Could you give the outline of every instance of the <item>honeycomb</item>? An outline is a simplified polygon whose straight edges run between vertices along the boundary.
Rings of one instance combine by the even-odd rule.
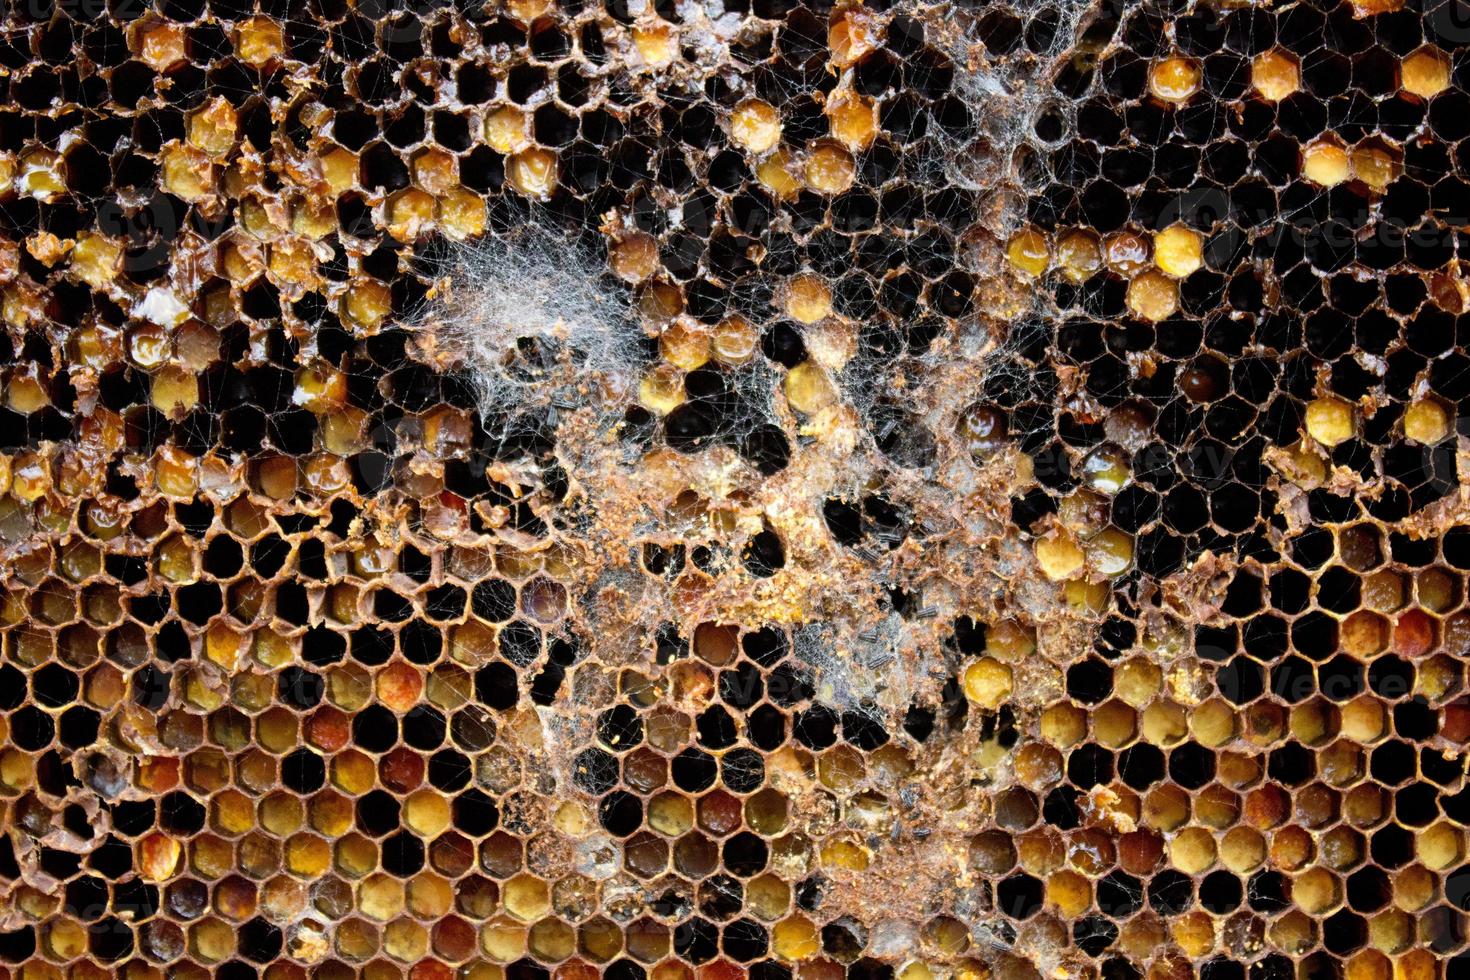
[[[488,0],[13,0],[0,18],[0,380],[0,818],[0,972],[6,978],[485,980],[1452,980],[1465,975],[1470,527],[1470,281],[1459,253],[1470,213],[1459,147],[1470,146],[1470,5],[1462,0]]]

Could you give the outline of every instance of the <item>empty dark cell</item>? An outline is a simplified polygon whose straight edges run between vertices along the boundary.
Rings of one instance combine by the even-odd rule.
[[[1194,533],[1203,527],[1209,520],[1206,498],[1195,486],[1184,484],[1174,488],[1163,498],[1162,517],[1171,529],[1182,534]]]
[[[250,564],[253,571],[262,578],[270,578],[280,571],[290,554],[290,545],[277,535],[271,533],[250,545]],[[231,554],[226,543],[234,540],[222,535],[214,538],[206,555],[205,570],[221,578],[229,577],[233,572],[229,571]],[[217,548],[222,552],[218,555],[213,554]]]
[[[1431,739],[1439,731],[1439,714],[1426,703],[1421,696],[1394,706],[1393,713],[1394,732],[1402,738],[1421,742]]]
[[[691,747],[684,750],[674,757],[671,764],[671,772],[675,785],[687,792],[701,792],[714,784],[718,774],[718,766],[714,757],[703,751]]]
[[[1192,905],[1194,898],[1194,885],[1192,880],[1181,872],[1171,869],[1167,869],[1155,875],[1148,883],[1147,890],[1148,905],[1155,911],[1164,916],[1177,915],[1187,911]]]
[[[1316,759],[1312,751],[1296,742],[1290,742],[1272,751],[1268,758],[1268,773],[1276,781],[1287,786],[1300,786],[1316,775]]]
[[[464,151],[469,149],[472,143],[469,129],[470,123],[467,117],[458,113],[436,112],[433,117],[433,141],[444,148],[454,151]]]
[[[718,952],[718,930],[716,926],[704,919],[696,917],[681,924],[674,932],[674,949],[679,956],[693,963],[702,963],[714,958]]]
[[[1462,527],[1456,527],[1450,529],[1444,536],[1441,543],[1441,549],[1446,561],[1456,568],[1461,569],[1470,569],[1470,528]],[[1429,560],[1426,556],[1425,563]]]
[[[488,707],[500,710],[508,710],[514,707],[518,699],[518,683],[514,669],[507,663],[492,663],[477,671],[475,679],[475,697],[478,702]]]
[[[1344,908],[1322,922],[1322,942],[1327,951],[1338,956],[1344,956],[1354,952],[1366,944],[1368,933],[1368,925],[1365,918]]]
[[[407,832],[400,832],[385,840],[381,847],[383,869],[394,876],[407,877],[414,875],[423,868],[425,859],[425,849],[422,841]]]
[[[121,915],[130,914],[134,921],[146,920],[157,914],[160,909],[160,894],[157,886],[136,878],[131,881],[115,884],[111,911]]]
[[[742,551],[741,560],[745,567],[752,575],[763,578],[768,578],[785,565],[785,548],[779,536],[772,530],[766,529],[753,536],[747,543]]]
[[[762,704],[747,719],[747,736],[754,745],[766,752],[773,751],[786,741],[787,718],[780,710],[769,704]]]
[[[1327,611],[1346,614],[1359,608],[1361,597],[1361,580],[1357,575],[1347,569],[1334,565],[1319,575],[1316,599],[1318,606]]]
[[[32,695],[38,704],[48,707],[59,707],[70,703],[75,700],[80,689],[80,680],[74,672],[56,664],[50,664],[34,672],[31,678]]]
[[[741,882],[725,874],[717,874],[700,883],[697,901],[701,912],[713,919],[722,920],[731,918],[741,910],[744,900],[744,888]]]
[[[1245,897],[1243,884],[1237,876],[1227,871],[1222,870],[1211,873],[1201,880],[1198,891],[1201,906],[1207,910],[1218,915],[1225,915],[1237,909]]]
[[[1388,824],[1373,833],[1370,843],[1370,851],[1373,863],[1384,868],[1393,869],[1401,867],[1413,859],[1415,851],[1415,835],[1411,830],[1392,824]]]
[[[394,797],[382,790],[373,790],[357,800],[355,810],[357,828],[369,836],[378,837],[398,829],[400,816],[400,805]]]
[[[670,576],[682,571],[685,563],[686,551],[685,546],[681,544],[666,548],[656,543],[650,542],[644,544],[642,552],[643,567],[653,574],[661,576]]]
[[[680,452],[693,453],[709,447],[720,424],[718,413],[708,402],[696,399],[682,404],[667,415],[664,420],[664,433],[669,445]]]
[[[1265,671],[1261,665],[1248,657],[1237,656],[1219,668],[1216,674],[1216,687],[1225,698],[1235,704],[1240,705],[1252,701],[1261,695],[1265,686]]]
[[[435,787],[445,793],[455,793],[469,785],[473,774],[472,764],[465,755],[453,749],[446,748],[439,751],[430,757],[427,770],[430,783]]]
[[[742,662],[734,669],[721,672],[719,680],[720,697],[723,702],[738,710],[748,709],[762,698],[765,692],[765,686],[761,674],[754,664]]]
[[[1236,574],[1227,588],[1221,608],[1226,613],[1237,618],[1245,618],[1261,609],[1263,604],[1263,588],[1261,578],[1249,572],[1241,571]]]
[[[1224,661],[1240,647],[1240,639],[1238,628],[1234,626],[1195,626],[1194,644],[1197,654],[1206,660],[1215,661]]]
[[[1111,781],[1114,775],[1114,760],[1111,751],[1094,744],[1088,744],[1075,749],[1069,754],[1067,766],[1068,780],[1080,789],[1089,790],[1096,786],[1105,784]]]
[[[282,781],[289,788],[299,793],[308,794],[320,789],[325,781],[325,763],[321,756],[305,748],[299,748],[283,759],[281,767]]]
[[[793,733],[797,740],[809,748],[819,750],[829,747],[837,742],[837,730],[838,716],[828,707],[818,704],[796,714],[793,718],[792,725]],[[773,674],[772,683],[776,680]]]
[[[1352,657],[1345,655],[1338,655],[1318,667],[1318,688],[1323,695],[1334,701],[1347,702],[1362,692],[1365,686],[1363,665]]]
[[[1290,907],[1290,879],[1282,873],[1274,871],[1261,871],[1253,875],[1247,883],[1246,892],[1247,903],[1251,909],[1257,912],[1268,914],[1282,911]]]
[[[1092,657],[1070,666],[1067,673],[1067,691],[1070,696],[1084,704],[1099,704],[1111,694],[1113,687],[1112,667],[1099,658]]]
[[[25,676],[14,665],[6,663],[0,663],[0,710],[12,710],[23,703],[27,695],[27,685]]]
[[[1044,897],[1044,884],[1033,876],[1023,873],[1012,875],[1000,881],[996,887],[996,900],[999,911],[1012,919],[1024,920],[1029,918],[1042,908]]]
[[[492,622],[504,622],[514,615],[516,604],[515,588],[509,583],[500,579],[489,579],[476,584],[472,594],[472,611],[477,617]]]
[[[189,658],[192,654],[192,649],[188,634],[177,620],[170,620],[163,625],[154,638],[154,651],[158,658],[167,664]],[[121,660],[116,649],[109,651],[114,659]],[[110,639],[120,639],[120,634],[115,634]]]
[[[895,969],[893,965],[872,958],[864,957],[851,964],[848,970],[848,977],[854,980],[891,980],[895,975]]]
[[[1187,742],[1171,750],[1169,757],[1169,774],[1172,781],[1187,789],[1199,789],[1214,778],[1216,762],[1214,753],[1195,742]]]
[[[1096,957],[1109,948],[1116,940],[1119,934],[1118,926],[1103,916],[1092,914],[1076,920],[1072,925],[1072,936],[1074,944],[1088,956]]]
[[[1319,951],[1304,957],[1296,967],[1295,976],[1301,980],[1341,980],[1344,973],[1343,959],[1325,952]]]
[[[803,666],[788,661],[770,672],[770,679],[766,686],[766,695],[782,708],[788,708],[810,699],[814,692],[811,686],[811,673]]]
[[[1348,902],[1355,911],[1365,913],[1375,912],[1387,905],[1392,896],[1392,887],[1389,877],[1382,869],[1370,866],[1362,868],[1347,877],[1346,890]]]
[[[284,669],[278,676],[278,696],[283,703],[299,710],[305,710],[314,707],[321,701],[325,687],[322,677],[316,673],[293,665]]]
[[[376,618],[390,622],[402,622],[407,620],[413,615],[414,609],[412,600],[388,588],[378,588],[371,593],[373,611]]]
[[[643,741],[643,727],[642,720],[631,706],[625,704],[616,706],[601,713],[598,718],[597,725],[598,740],[607,748],[615,752],[623,752],[636,746]]]
[[[518,667],[528,667],[540,657],[542,650],[540,629],[518,620],[501,629],[498,639],[498,651],[504,659]]]
[[[1242,533],[1249,530],[1257,523],[1262,499],[1259,492],[1240,484],[1228,484],[1213,491],[1210,499],[1213,524],[1218,528],[1227,532]]]
[[[1327,659],[1336,649],[1337,625],[1335,620],[1320,612],[1312,611],[1291,623],[1290,636],[1292,648],[1313,660],[1320,661]]]
[[[57,880],[71,878],[83,866],[79,855],[58,849],[44,846],[40,849],[40,869]],[[105,877],[115,877],[131,869],[130,851],[125,843],[121,846],[130,854],[127,864],[119,865],[114,861],[117,856],[115,852],[104,855],[100,867],[97,857],[100,852],[94,850],[92,858],[88,862],[88,867],[99,872]]]
[[[436,708],[426,705],[417,705],[404,716],[402,723],[402,735],[404,743],[413,748],[425,751],[432,751],[442,745],[446,734],[447,724],[443,714]]]
[[[100,729],[101,717],[97,711],[85,706],[73,706],[61,714],[58,725],[59,740],[65,747],[75,750],[84,748],[92,744],[96,739]]]
[[[627,837],[637,830],[643,819],[643,809],[638,797],[622,790],[610,793],[599,802],[598,809],[599,822],[605,830],[617,837]]]
[[[1251,964],[1248,975],[1250,980],[1293,980],[1297,975],[1296,969],[1291,960],[1284,956],[1277,954],[1270,954]]]
[[[1415,776],[1417,759],[1414,747],[1409,743],[1397,739],[1388,741],[1374,749],[1370,758],[1370,773],[1375,780],[1389,786],[1399,785]]]
[[[499,812],[495,801],[478,789],[467,789],[455,798],[451,809],[453,822],[456,829],[465,834],[474,837],[482,837],[492,832],[498,824]]]
[[[1312,665],[1301,657],[1290,656],[1272,665],[1270,675],[1270,687],[1273,694],[1290,703],[1297,703],[1312,695],[1315,691],[1315,671]]]
[[[131,681],[133,702],[150,711],[159,711],[167,701],[170,693],[170,675],[149,663],[136,672]],[[12,735],[18,745],[25,746],[40,730],[25,724],[18,714],[12,721]],[[51,721],[47,718],[45,722],[45,738],[49,742]]]
[[[1035,445],[1048,436],[1048,432],[1038,432],[1035,439],[1029,438],[1022,445],[1032,457],[1034,471],[1039,482],[1050,491],[1063,493],[1068,492],[1076,485],[1072,472],[1069,451],[1059,442],[1053,442],[1049,445]],[[1013,417],[1013,423],[1020,421]]]
[[[1426,782],[1410,788],[1396,798],[1396,805],[1413,805],[1412,795],[1416,792],[1427,792],[1432,804],[1420,810],[1427,817],[1435,812],[1431,799],[1439,794],[1437,787],[1451,787],[1459,784],[1465,773],[1464,763],[1453,754],[1428,747],[1420,748],[1419,761],[1420,772]]]
[[[203,827],[206,814],[203,806],[187,794],[177,791],[167,795],[160,801],[158,821],[159,828],[175,836],[186,837],[196,832]]]
[[[726,841],[722,849],[722,855],[725,868],[738,877],[749,878],[765,870],[768,862],[769,852],[766,842],[754,834],[743,830]]]
[[[1126,919],[1142,906],[1144,891],[1142,881],[1122,871],[1113,871],[1097,882],[1095,904],[1099,911],[1110,918],[1118,920]]]
[[[288,581],[274,586],[274,600],[275,612],[278,617],[295,625],[305,625],[309,617],[310,602],[306,590],[300,583]],[[183,615],[183,607],[179,604],[178,608]],[[182,597],[176,594],[176,602]],[[219,588],[215,587],[217,594]]]
[[[849,547],[855,547],[862,541],[864,531],[861,511],[855,504],[834,498],[830,498],[823,503],[823,518],[828,530],[839,543]]]
[[[1125,784],[1134,789],[1142,790],[1163,779],[1166,771],[1166,763],[1162,751],[1155,746],[1141,743],[1131,746],[1119,753],[1117,761],[1118,774]]]
[[[433,664],[443,652],[444,638],[439,628],[421,620],[413,620],[405,625],[398,635],[398,646],[400,651],[407,660],[413,663],[423,665]]]
[[[127,957],[134,950],[134,934],[129,925],[121,919],[109,917],[96,921],[88,930],[88,947],[93,956],[105,962],[113,962]]]
[[[765,781],[764,761],[759,753],[749,748],[738,748],[724,754],[720,760],[721,780],[727,788],[738,793],[747,793],[756,791]]]
[[[377,627],[363,626],[355,630],[350,636],[350,652],[353,659],[367,666],[378,666],[386,663],[393,653],[394,641],[392,632]],[[308,659],[315,663],[317,659],[330,660],[336,652],[335,647],[340,641],[340,635],[321,627],[309,632],[303,647]],[[319,659],[316,652],[319,643],[326,651]]]
[[[105,880],[92,876],[81,876],[67,883],[64,892],[64,913],[83,922],[94,922],[108,911],[109,891]]]
[[[451,738],[455,745],[466,751],[472,752],[485,750],[494,740],[497,733],[497,725],[488,711],[478,705],[470,704],[455,712],[451,717],[449,725]]]
[[[1376,657],[1369,665],[1369,685],[1377,695],[1390,701],[1396,701],[1414,690],[1414,665],[1392,653],[1382,657]]]
[[[1047,824],[1063,830],[1074,829],[1081,825],[1083,816],[1080,801],[1083,794],[1075,786],[1062,785],[1052,789],[1043,802],[1042,815]]]
[[[352,735],[354,744],[367,751],[374,752],[386,751],[396,743],[398,738],[398,720],[389,710],[381,705],[370,705],[355,713],[352,720]]]
[[[108,554],[104,558],[104,566],[108,575],[129,586],[137,584],[147,579],[147,562],[140,557]],[[155,602],[156,597],[144,596],[129,597],[129,604],[135,618],[139,618],[138,612],[142,612],[145,617],[151,614],[151,610],[161,605],[166,608],[166,600]]]
[[[430,558],[411,545],[404,545],[401,549],[398,556],[399,571],[420,584],[428,582],[432,574],[432,564]]]
[[[725,708],[719,705],[713,705],[696,717],[696,730],[699,744],[705,748],[715,750],[725,749],[734,744],[738,733],[733,719]]]
[[[238,932],[238,948],[241,956],[256,963],[265,963],[275,959],[281,953],[284,943],[283,930],[262,918],[255,918],[245,923]]]
[[[864,751],[870,751],[880,747],[890,739],[877,714],[859,710],[844,712],[842,716],[842,733],[844,740]]]
[[[1295,614],[1304,611],[1310,601],[1311,587],[1311,580],[1304,574],[1294,569],[1287,568],[1275,573],[1270,577],[1268,585],[1271,606],[1278,611],[1289,614]]]

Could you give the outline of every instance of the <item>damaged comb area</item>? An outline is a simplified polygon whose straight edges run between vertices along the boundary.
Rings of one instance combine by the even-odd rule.
[[[1463,267],[1466,9],[1458,0],[1297,0],[1285,3],[551,2],[116,0],[15,6],[0,19],[0,556],[0,980],[596,980],[1453,980],[1465,945],[1470,529],[1460,406],[1470,394]]]

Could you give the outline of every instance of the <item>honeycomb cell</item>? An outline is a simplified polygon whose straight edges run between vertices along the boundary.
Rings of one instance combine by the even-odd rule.
[[[1466,543],[1456,439],[1466,397],[1462,72],[1452,4],[1122,5],[738,4],[707,8],[511,0],[497,6],[210,3],[15,6],[0,31],[9,97],[0,136],[0,550],[0,795],[5,803],[0,969],[6,976],[661,980],[945,978],[1450,977],[1464,946]]]

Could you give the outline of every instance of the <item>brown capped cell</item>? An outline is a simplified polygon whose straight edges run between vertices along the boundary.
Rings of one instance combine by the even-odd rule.
[[[717,790],[699,797],[696,807],[699,827],[713,836],[722,837],[733,832],[742,826],[742,803],[739,798],[721,790]]]
[[[855,93],[849,93],[828,101],[826,107],[831,135],[853,152],[869,148],[879,131],[878,114],[875,102],[866,96]]]
[[[671,25],[661,21],[655,21],[644,24],[635,25],[632,31],[634,45],[643,63],[651,67],[661,67],[672,63],[679,55],[679,36],[677,30]]]
[[[558,161],[555,152],[539,147],[533,147],[516,152],[507,159],[506,170],[508,183],[522,194],[533,199],[547,200],[558,183]]]
[[[1148,82],[1149,93],[1159,99],[1171,103],[1184,103],[1200,92],[1203,77],[1202,65],[1191,57],[1173,56],[1158,60],[1150,67]]]
[[[1438,629],[1438,624],[1434,618],[1422,610],[1412,609],[1399,615],[1393,625],[1392,647],[1395,652],[1408,657],[1421,657],[1428,653],[1435,647]]]
[[[827,195],[839,194],[851,187],[856,177],[856,163],[850,151],[838,141],[818,141],[808,148],[803,172],[806,186],[816,193]]]
[[[643,232],[635,232],[620,237],[610,251],[609,260],[611,268],[617,276],[629,282],[639,282],[653,275],[659,269],[659,264],[656,239]]]
[[[859,3],[838,9],[830,17],[828,31],[828,46],[832,65],[841,68],[848,67],[876,48],[881,41],[881,28],[876,16]]]
[[[731,115],[730,126],[731,137],[737,144],[754,153],[763,153],[775,146],[781,136],[782,126],[779,112],[768,103],[758,99],[752,99],[742,103]]]
[[[1273,102],[1279,102],[1296,92],[1300,85],[1300,65],[1298,59],[1291,52],[1278,48],[1258,54],[1251,63],[1251,84],[1255,91],[1263,98]]]

